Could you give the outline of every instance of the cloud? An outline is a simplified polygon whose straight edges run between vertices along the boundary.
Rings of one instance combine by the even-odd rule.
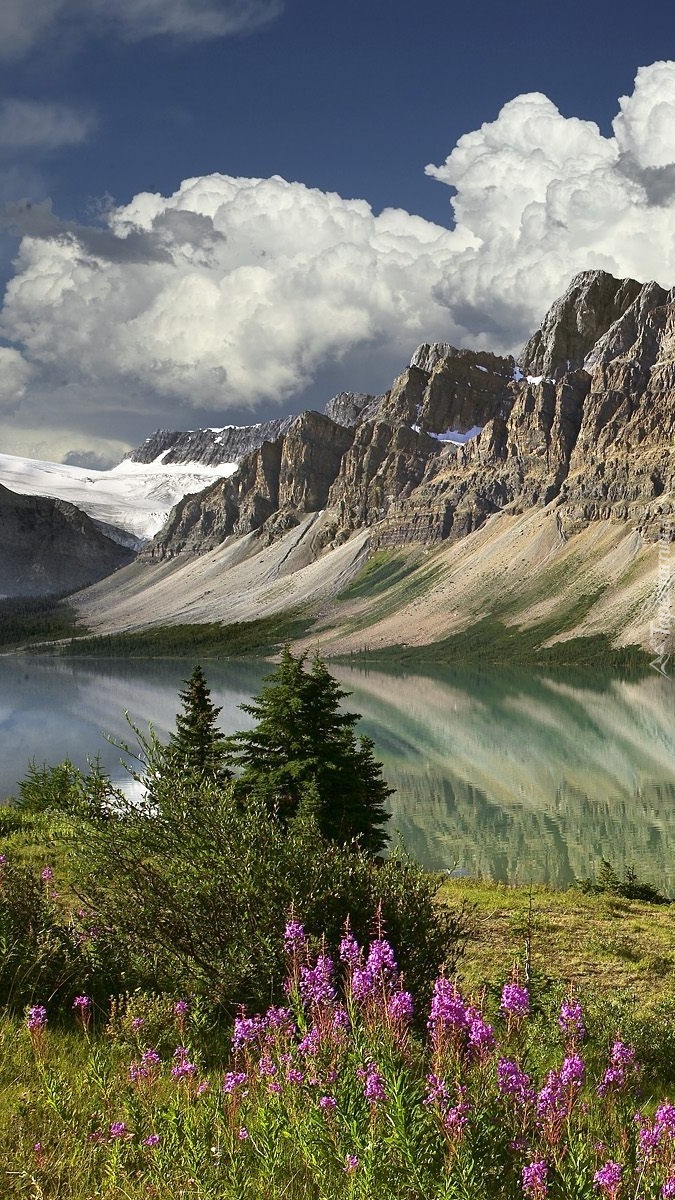
[[[16,412],[26,394],[27,386],[33,372],[32,368],[16,349],[0,346],[0,413],[9,414]]]
[[[283,0],[2,0],[0,7],[0,59],[15,60],[24,57],[40,43],[65,32],[83,38],[104,36],[111,33],[125,40],[137,41],[152,37],[169,37],[193,42],[251,32],[270,23],[283,10]]]
[[[182,405],[218,412],[305,403],[313,382],[339,370],[342,387],[363,387],[363,363],[377,362],[385,387],[419,340],[437,339],[516,352],[575,273],[592,267],[672,286],[675,277],[675,63],[657,63],[639,70],[632,95],[621,98],[612,137],[604,137],[594,123],[563,116],[544,94],[517,96],[489,123],[461,138],[443,165],[427,167],[428,175],[453,189],[454,229],[446,229],[396,209],[375,215],[368,204],[280,179],[245,179],[216,174],[184,181],[172,196],[143,193],[106,213],[104,227],[95,229],[59,221],[47,206],[11,210],[9,216],[25,232],[2,312],[2,332],[34,367],[33,395],[64,395],[64,412],[78,401],[122,414],[142,402],[148,412],[155,406],[158,424]]]
[[[64,103],[39,101],[28,99],[7,98],[0,101],[0,150],[50,151],[80,144],[86,140],[95,127],[96,121],[93,114]]]

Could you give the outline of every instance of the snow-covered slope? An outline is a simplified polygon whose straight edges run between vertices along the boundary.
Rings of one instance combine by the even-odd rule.
[[[146,540],[159,531],[174,504],[186,494],[199,492],[220,478],[233,474],[238,468],[234,462],[208,467],[198,463],[163,464],[163,455],[149,464],[133,462],[127,459],[112,469],[102,471],[0,454],[0,483],[15,492],[26,495],[45,496],[69,501],[88,514],[96,522],[131,535],[131,539]]]

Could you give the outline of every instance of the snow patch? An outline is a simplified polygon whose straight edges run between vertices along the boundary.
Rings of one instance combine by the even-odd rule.
[[[102,471],[0,454],[0,483],[19,494],[52,497],[73,503],[96,521],[114,526],[142,540],[150,539],[161,529],[172,507],[188,493],[198,493],[219,479],[228,477],[237,471],[237,463],[225,463],[211,468],[199,463],[164,464],[165,451],[149,464],[137,463],[126,459],[112,469]]]

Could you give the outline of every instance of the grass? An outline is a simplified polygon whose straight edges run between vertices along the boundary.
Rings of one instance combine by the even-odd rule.
[[[75,639],[62,648],[62,653],[69,656],[142,658],[199,657],[203,659],[256,656],[262,656],[276,652],[286,642],[291,642],[306,635],[312,626],[313,619],[297,609],[251,621],[228,624],[217,622],[206,624],[182,624],[171,626],[163,626],[135,632]]]
[[[612,893],[585,893],[578,887],[556,892],[538,884],[529,888],[453,877],[443,884],[441,897],[454,905],[464,901],[473,908],[472,932],[461,966],[462,976],[470,987],[496,986],[508,973],[514,961],[523,963],[528,942],[532,971],[541,977],[593,987],[601,994],[626,993],[637,1011],[669,1001],[675,1005],[675,905],[656,905],[622,898]]]

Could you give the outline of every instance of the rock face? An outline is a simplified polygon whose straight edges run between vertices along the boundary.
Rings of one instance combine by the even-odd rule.
[[[184,432],[159,430],[154,433],[137,449],[128,456],[131,461],[148,464],[153,462],[162,455],[164,465],[198,463],[208,466],[216,466],[224,463],[237,462],[266,442],[279,438],[293,423],[293,416],[248,426],[233,426]]]
[[[62,594],[84,587],[101,579],[136,558],[134,552],[106,537],[86,514],[68,502],[40,497],[19,495],[0,485],[0,594],[8,596]]]
[[[310,512],[325,510],[316,549],[341,543],[357,528],[370,527],[373,546],[463,537],[483,524],[487,517],[507,507],[514,512],[554,503],[561,538],[592,520],[630,520],[646,539],[655,539],[664,520],[675,513],[675,293],[595,271],[578,275],[525,347],[518,366],[513,359],[454,347],[445,343],[423,344],[384,397],[342,393],[327,404],[325,414],[304,413],[243,457],[237,475],[183,501],[145,554],[157,558],[211,549],[229,538],[259,530],[262,540],[273,540]]]

